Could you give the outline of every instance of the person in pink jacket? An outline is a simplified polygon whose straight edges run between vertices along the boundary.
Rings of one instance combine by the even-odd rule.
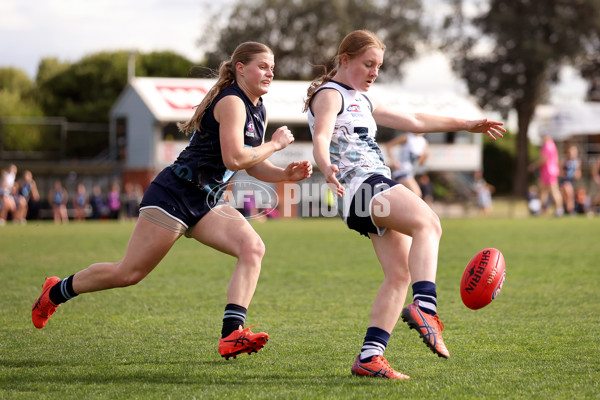
[[[544,142],[540,151],[540,158],[535,162],[530,165],[529,170],[532,171],[539,167],[539,184],[540,198],[542,202],[543,212],[545,214],[549,194],[552,199],[555,209],[555,216],[562,216],[564,212],[563,204],[558,182],[558,178],[560,174],[558,150],[554,141],[550,135],[547,134],[543,136]]]

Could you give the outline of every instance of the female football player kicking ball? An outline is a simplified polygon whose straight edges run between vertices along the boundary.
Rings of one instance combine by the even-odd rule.
[[[227,359],[241,353],[251,354],[264,346],[269,337],[265,332],[253,334],[249,328],[243,329],[249,305],[255,291],[265,249],[260,237],[238,211],[219,199],[221,191],[213,189],[225,186],[236,171],[244,169],[253,177],[267,182],[296,181],[309,177],[313,171],[309,161],[293,162],[284,169],[274,166],[266,158],[295,141],[287,127],[280,127],[274,133],[270,142],[263,142],[267,118],[261,96],[267,93],[273,79],[274,59],[273,53],[265,44],[246,42],[237,47],[230,60],[221,64],[218,80],[197,108],[192,119],[179,128],[187,134],[192,134],[189,144],[170,167],[165,168],[150,185],[141,202],[139,218],[131,236],[124,259],[113,263],[97,263],[63,280],[56,277],[46,278],[42,293],[33,306],[32,319],[36,328],[43,328],[58,305],[80,294],[136,284],[151,272],[165,256],[177,239],[184,235],[224,253],[234,256],[237,260],[228,288],[219,351]]]
[[[485,133],[493,139],[497,136],[502,137],[502,123],[485,120],[468,120],[421,114],[409,114],[393,111],[364,94],[374,84],[383,61],[385,46],[372,32],[363,30],[350,33],[343,40],[336,55],[334,70],[313,81],[308,90],[305,106],[313,139],[313,155],[328,184],[339,197],[339,210],[348,227],[370,238],[384,273],[384,279],[372,306],[369,324],[360,354],[356,358],[351,369],[352,374],[407,380],[408,376],[394,370],[383,356],[391,333],[400,315],[410,327],[416,329],[425,343],[437,355],[448,359],[449,353],[440,334],[444,327],[437,314],[436,274],[439,243],[442,232],[439,218],[423,200],[405,187],[390,179],[390,170],[386,166],[375,140],[377,124],[398,130],[413,132],[441,132],[465,130],[476,133]],[[411,281],[414,302],[402,310]]]

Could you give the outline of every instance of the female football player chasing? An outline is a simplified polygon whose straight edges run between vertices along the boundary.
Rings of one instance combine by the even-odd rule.
[[[246,170],[251,176],[267,182],[296,181],[309,177],[312,172],[311,162],[307,161],[292,162],[284,169],[274,166],[266,158],[291,144],[295,139],[285,125],[275,131],[270,142],[263,142],[267,118],[261,96],[267,93],[274,76],[274,58],[272,50],[260,43],[246,42],[238,46],[228,61],[221,64],[218,80],[199,105],[190,121],[179,128],[187,134],[192,134],[189,144],[170,167],[165,168],[150,185],[140,205],[140,216],[132,233],[124,258],[117,262],[96,263],[61,281],[58,277],[46,278],[42,293],[33,306],[32,319],[36,328],[43,328],[58,306],[79,294],[133,285],[139,282],[153,270],[182,235],[237,258],[227,292],[227,301],[218,351],[226,359],[241,353],[251,353],[263,348],[269,337],[265,332],[253,334],[249,328],[243,329],[249,305],[256,287],[265,250],[262,240],[248,222],[238,211],[218,198],[220,191],[214,189],[226,184],[238,170]]]
[[[437,314],[436,274],[438,251],[442,231],[438,217],[424,201],[404,186],[390,179],[390,172],[375,141],[377,124],[398,130],[413,132],[441,132],[465,130],[476,133],[484,133],[494,139],[496,135],[502,138],[502,123],[488,120],[468,120],[421,114],[409,114],[393,111],[365,95],[375,81],[383,61],[385,46],[372,32],[362,30],[349,33],[339,46],[334,69],[314,80],[308,90],[305,106],[313,139],[313,155],[328,184],[339,197],[339,210],[348,227],[370,238],[384,273],[384,279],[372,306],[369,324],[360,354],[356,358],[351,369],[352,374],[406,380],[408,376],[395,371],[383,356],[387,343],[400,315],[410,327],[416,329],[425,343],[437,355],[448,359],[449,355],[441,334],[444,327]],[[402,310],[411,281],[414,302]]]

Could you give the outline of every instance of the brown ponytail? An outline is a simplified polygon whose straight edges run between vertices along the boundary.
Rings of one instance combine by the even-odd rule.
[[[307,91],[307,97],[304,104],[303,112],[307,112],[309,107],[310,102],[312,97],[318,88],[330,81],[337,72],[338,68],[338,56],[334,56],[333,62],[334,68],[330,71],[327,70],[327,66],[323,65],[322,67],[325,72],[319,76],[312,81]]]

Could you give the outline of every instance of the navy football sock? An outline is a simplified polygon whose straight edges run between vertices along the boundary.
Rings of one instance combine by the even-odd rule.
[[[361,351],[359,358],[361,362],[366,362],[370,361],[373,356],[382,355],[386,349],[388,341],[390,337],[390,333],[382,329],[375,327],[369,327],[366,334]]]

